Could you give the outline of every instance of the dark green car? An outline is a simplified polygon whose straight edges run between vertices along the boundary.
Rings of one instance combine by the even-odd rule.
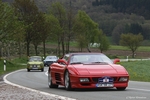
[[[27,63],[27,71],[29,72],[31,70],[39,70],[44,71],[44,64],[42,60],[42,57],[40,56],[31,56],[30,58],[29,56],[29,61]]]

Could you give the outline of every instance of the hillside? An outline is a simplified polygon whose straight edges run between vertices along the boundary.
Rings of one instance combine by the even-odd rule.
[[[135,4],[131,1],[124,0],[120,0],[123,2],[119,2],[119,0],[101,0],[104,2],[100,2],[100,0],[35,0],[35,2],[40,10],[44,12],[47,12],[52,3],[59,1],[63,3],[63,4],[67,11],[68,10],[70,6],[75,15],[76,15],[78,10],[84,10],[91,18],[93,20],[99,24],[99,28],[103,30],[103,31],[106,35],[107,36],[111,38],[110,40],[112,44],[118,45],[119,43],[120,38],[118,38],[122,33],[126,33],[130,32],[136,34],[141,33],[143,36],[145,41],[144,41],[143,45],[150,45],[149,41],[150,39],[150,30],[149,25],[150,27],[150,21],[145,18],[142,14],[146,14],[148,16],[150,15],[147,9],[149,9],[146,5],[145,8],[146,2],[142,2],[140,5],[140,0],[135,3]],[[3,1],[12,3],[15,0],[1,0]],[[120,8],[120,5],[124,3],[126,6]],[[144,12],[140,14],[140,12]],[[148,0],[144,0],[147,1],[148,3]],[[126,8],[129,7],[130,9]],[[116,3],[113,2],[115,1]]]

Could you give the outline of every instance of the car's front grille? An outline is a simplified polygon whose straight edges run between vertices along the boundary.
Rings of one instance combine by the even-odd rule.
[[[101,77],[93,77],[92,80],[93,81],[97,83],[99,78],[103,78]],[[114,82],[117,81],[117,77],[110,77],[113,78]]]
[[[38,66],[36,65],[32,65],[33,68]]]

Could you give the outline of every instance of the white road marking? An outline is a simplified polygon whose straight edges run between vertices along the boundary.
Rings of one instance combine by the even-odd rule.
[[[77,100],[75,99],[66,97],[57,95],[56,94],[52,94],[45,92],[33,89],[19,85],[11,82],[6,79],[7,76],[19,71],[22,71],[20,70],[16,71],[15,71],[8,74],[3,77],[4,82],[11,85],[16,86],[20,88],[29,90],[35,92],[40,93],[46,95],[48,95],[52,97],[57,98],[61,100]],[[22,70],[24,70],[23,68]]]
[[[127,88],[130,89],[134,90],[143,91],[150,92],[150,90],[146,89],[142,89],[136,88]]]
[[[48,71],[47,72],[46,70],[45,75],[48,76]]]

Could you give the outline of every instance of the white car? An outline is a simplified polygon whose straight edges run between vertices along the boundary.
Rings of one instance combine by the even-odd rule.
[[[58,57],[56,56],[47,56],[44,60],[44,66],[50,66],[50,65],[58,60]]]

